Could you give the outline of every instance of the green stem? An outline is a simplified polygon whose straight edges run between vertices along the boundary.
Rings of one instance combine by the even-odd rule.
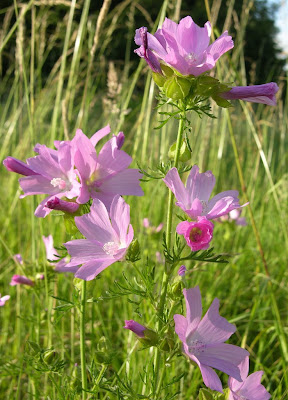
[[[167,261],[165,264],[165,269],[162,280],[162,286],[159,304],[158,313],[158,333],[163,326],[163,314],[164,308],[167,292],[169,280],[171,273],[168,269]],[[172,228],[173,206],[173,195],[172,191],[169,191],[168,204],[167,216],[166,229],[166,241],[168,250],[170,250],[172,239]],[[184,128],[184,116],[182,113],[179,123],[174,161],[174,167],[177,168],[179,163],[180,151],[183,136]],[[155,355],[154,370],[156,383],[155,388],[157,388],[157,394],[159,393],[162,382],[164,374],[157,385],[160,363],[160,353],[158,348],[156,348]]]
[[[82,400],[86,400],[87,396],[87,380],[86,369],[85,348],[85,317],[86,295],[86,282],[87,281],[83,280],[82,285],[81,297],[80,318],[80,346],[81,364],[81,368],[82,390]]]

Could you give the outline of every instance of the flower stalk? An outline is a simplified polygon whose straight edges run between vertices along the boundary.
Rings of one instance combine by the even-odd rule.
[[[86,389],[87,391],[87,378],[86,369],[85,348],[85,320],[86,298],[86,282],[84,279],[82,282],[81,298],[80,313],[80,346],[81,366],[81,370],[82,392],[82,400],[86,400],[87,396]]]

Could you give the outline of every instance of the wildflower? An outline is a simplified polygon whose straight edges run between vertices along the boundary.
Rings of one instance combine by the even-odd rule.
[[[125,324],[124,328],[127,329],[131,330],[133,332],[139,337],[144,338],[144,332],[146,329],[146,327],[133,320],[125,320]]]
[[[147,33],[147,28],[143,27],[136,30],[135,39],[135,43],[141,47],[135,51],[140,57],[144,58],[150,67],[154,72],[161,73],[161,61],[176,70],[184,76],[191,75],[197,76],[212,69],[220,57],[234,46],[232,39],[226,30],[213,44],[209,45],[211,33],[211,23],[207,21],[203,28],[196,25],[190,16],[188,16],[180,20],[179,25],[166,17],[161,29],[158,29],[154,35]]]
[[[102,271],[114,262],[122,260],[125,255],[128,248],[133,239],[134,232],[130,220],[130,208],[120,196],[115,196],[110,207],[110,219],[106,206],[98,199],[94,200],[89,213],[79,217],[75,217],[75,222],[79,230],[87,239],[72,240],[64,244],[71,256],[71,260],[68,265],[70,267],[82,264],[75,274],[75,277],[86,280],[92,280]]]
[[[209,200],[212,191],[215,184],[215,178],[211,171],[207,171],[204,173],[199,173],[199,167],[195,164],[189,174],[185,187],[179,176],[179,174],[176,168],[170,169],[163,180],[168,187],[174,194],[177,200],[176,205],[180,207],[187,215],[193,219],[204,215],[209,220],[217,218],[228,213],[232,210],[244,206],[240,206],[238,198],[238,191],[232,190],[221,192]]]
[[[213,235],[213,231],[214,225],[208,220],[204,217],[198,217],[196,222],[183,221],[178,224],[176,228],[177,233],[183,235],[188,245],[192,251],[204,250],[209,248],[209,244],[212,239]]]
[[[219,96],[227,100],[242,100],[250,102],[258,103],[262,103],[267,105],[276,106],[276,99],[275,95],[279,89],[278,85],[274,81],[269,83],[260,85],[243,86],[238,86],[234,87],[230,90],[225,92],[219,93]]]
[[[183,291],[186,303],[186,318],[178,314],[174,315],[175,326],[175,330],[179,338],[183,343],[183,349],[187,356],[199,366],[205,385],[211,389],[222,392],[222,385],[220,379],[212,368],[218,369],[240,382],[242,382],[239,365],[249,354],[246,350],[234,345],[224,343],[236,330],[235,325],[231,324],[224,318],[219,315],[219,301],[216,297],[201,321],[202,310],[201,295],[198,285],[195,288],[185,289]]]
[[[43,145],[36,145],[34,150],[39,154],[37,156],[27,159],[27,164],[15,159],[12,161],[10,156],[3,162],[7,169],[11,171],[26,175],[25,177],[19,179],[19,183],[24,193],[21,198],[29,195],[42,194],[47,194],[51,196],[42,201],[35,211],[36,217],[44,217],[52,210],[45,207],[46,203],[55,196],[59,198],[64,197],[71,199],[79,195],[79,183],[74,168],[72,147],[69,142],[59,142],[57,150],[50,149]]]
[[[2,298],[0,293],[0,306],[4,306],[6,301],[10,299],[10,296],[8,295],[3,296]]]
[[[179,268],[178,273],[178,274],[180,277],[184,277],[186,273],[187,269],[185,265],[183,265]]]
[[[24,284],[22,285],[33,286],[35,285],[35,282],[28,278],[24,276],[18,275],[13,275],[10,284],[12,286]]]
[[[52,235],[50,235],[46,237],[42,235],[42,239],[44,243],[46,251],[46,259],[49,261],[55,261],[59,260],[59,261],[55,263],[50,263],[55,266],[55,271],[60,272],[70,272],[75,273],[78,269],[79,266],[66,267],[70,260],[70,257],[68,256],[60,260],[59,259],[59,255],[57,251],[54,247],[54,243]]]
[[[22,265],[23,265],[23,259],[21,255],[22,254],[15,254],[13,257],[14,261],[19,264]]]
[[[247,356],[244,361],[239,365],[242,382],[240,382],[229,376],[228,384],[230,391],[229,395],[228,400],[241,400],[239,399],[248,400],[267,400],[272,397],[261,383],[261,378],[264,372],[262,371],[255,372],[248,376],[249,368],[249,359]]]
[[[115,195],[133,195],[142,196],[143,192],[139,184],[139,180],[142,176],[137,169],[127,169],[133,159],[125,152],[119,149],[123,145],[124,137],[122,131],[118,136],[114,136],[108,141],[105,144],[97,155],[95,148],[95,135],[90,140],[79,128],[72,142],[75,150],[75,165],[78,171],[81,182],[80,194],[76,201],[81,204],[86,203],[92,197],[93,199],[97,198],[103,202],[109,208]]]
[[[162,230],[163,226],[163,223],[160,223],[157,227],[151,226],[150,222],[148,218],[144,218],[143,221],[143,225],[147,230],[148,232],[153,233],[158,233]]]

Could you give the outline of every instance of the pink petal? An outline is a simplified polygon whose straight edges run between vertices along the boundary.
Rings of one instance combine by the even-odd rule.
[[[75,154],[74,159],[75,165],[78,170],[80,174],[82,179],[87,180],[95,170],[97,165],[97,158],[96,151],[94,147],[90,140],[80,129],[78,129],[74,138],[73,139],[73,146],[75,146]]]
[[[212,345],[208,345],[202,350],[197,351],[195,355],[201,363],[211,367],[219,370],[231,376],[241,382],[241,377],[239,368],[239,364],[250,354],[246,350],[234,345],[223,343]]]
[[[167,187],[172,191],[175,196],[177,200],[177,205],[183,209],[183,210],[188,209],[189,209],[189,197],[188,192],[180,178],[178,171],[176,168],[172,168],[172,169],[168,171],[168,172],[163,180]]]
[[[229,36],[227,31],[225,31],[217,40],[208,47],[207,52],[208,53],[213,56],[214,60],[216,61],[225,53],[234,47],[234,43],[231,36]]]
[[[104,181],[100,188],[101,188],[101,192],[109,194],[129,195],[142,196],[144,193],[142,189],[139,184],[139,180],[142,176],[137,169],[125,169],[108,179]]]
[[[118,138],[114,137],[104,144],[98,156],[98,165],[97,170],[99,169],[101,172],[101,179],[109,175],[126,169],[130,165],[132,161],[132,157],[130,157],[127,153],[122,150],[119,150],[117,144],[117,139]]]
[[[45,218],[51,211],[52,213],[52,209],[47,208],[46,205],[47,201],[51,200],[54,196],[54,195],[47,197],[42,201],[41,202],[37,207],[35,211],[34,215],[39,218]]]
[[[110,125],[108,124],[103,128],[97,131],[90,139],[91,142],[94,147],[96,147],[97,144],[100,140],[111,132]]]
[[[112,202],[110,210],[110,216],[112,224],[113,229],[115,230],[121,243],[125,243],[126,241],[127,233],[130,222],[130,209],[129,205],[125,202],[123,198],[119,196],[115,196]]]
[[[63,174],[67,175],[72,172],[72,171],[74,167],[72,157],[72,153],[71,144],[66,142],[61,142],[58,152],[58,159],[59,165],[63,173]]]
[[[188,328],[186,334],[186,338],[194,332],[198,326],[201,319],[202,311],[201,293],[200,292],[199,286],[196,286],[196,287],[188,289],[184,289],[183,292],[185,298],[186,306],[186,315],[188,326]]]
[[[177,31],[177,39],[187,54],[188,53],[193,53],[197,54],[201,53],[205,51],[209,44],[211,32],[211,25],[208,21],[203,28],[200,27],[196,24],[194,22],[190,16],[188,16],[180,20],[179,25]]]
[[[215,178],[211,171],[207,171],[204,173],[199,173],[199,167],[196,165],[194,165],[187,179],[186,190],[189,194],[190,200],[192,203],[196,198],[205,202],[208,202],[210,196],[213,189],[215,185]]]
[[[208,202],[207,217],[208,219],[212,219],[217,218],[228,213],[234,209],[240,207],[238,196],[239,195],[238,191],[230,190],[229,191],[225,191],[220,193],[216,195]]]
[[[111,255],[107,255],[100,244],[100,243],[95,240],[77,239],[78,240],[73,240],[63,244],[67,249],[69,253],[72,258],[71,262],[67,264],[72,267],[74,263],[81,264],[90,261],[94,261],[95,259],[104,260],[111,259]]]
[[[33,170],[49,180],[60,177],[63,175],[58,163],[55,159],[51,156],[50,151],[46,146],[42,145],[39,151],[39,155],[31,158],[28,158],[27,161],[28,166],[32,168]]]
[[[75,274],[75,277],[81,279],[88,281],[93,280],[96,276],[110,265],[115,262],[114,258],[109,258],[111,259],[101,260],[90,260],[92,261],[86,263],[81,267],[79,268]]]
[[[186,319],[184,316],[177,314],[174,315],[175,329],[176,333],[181,341],[184,342],[186,341],[186,334],[187,326],[188,324]]]
[[[103,243],[118,241],[118,238],[114,230],[111,225],[110,219],[106,208],[102,202],[98,199],[94,199],[93,203],[90,209],[90,213],[83,215],[79,217],[75,217],[75,221],[76,225],[82,234],[88,239],[92,240],[96,240],[100,243],[105,244]]]
[[[50,235],[46,237],[43,234],[42,239],[43,241],[45,246],[46,254],[46,259],[52,261],[57,260],[60,258],[56,257],[58,254],[57,250],[54,247],[54,243],[52,235],[50,233]]]
[[[210,344],[218,343],[222,343],[228,339],[236,330],[235,325],[231,324],[224,318],[219,315],[219,301],[216,297],[212,303],[205,315],[199,324],[197,330],[193,336],[193,338],[200,340],[205,343]]]
[[[202,376],[205,385],[212,390],[214,390],[223,393],[223,389],[221,381],[216,373],[212,368],[202,364],[200,362],[198,363]]]
[[[27,196],[27,195],[44,194],[49,194],[54,195],[59,194],[60,190],[59,187],[55,187],[52,185],[50,180],[43,176],[39,175],[31,175],[33,176],[29,176],[22,178],[19,179],[19,183],[21,187],[24,192],[24,195],[21,195],[21,198]]]
[[[254,373],[253,373],[246,379],[239,392],[239,394],[245,398],[256,400],[267,400],[271,398],[271,396],[267,391],[263,385],[261,384],[261,380],[263,373],[263,371],[258,371]]]

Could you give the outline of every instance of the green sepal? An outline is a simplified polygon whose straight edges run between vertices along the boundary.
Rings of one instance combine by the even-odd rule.
[[[180,149],[179,161],[185,162],[191,159],[191,153],[187,146],[186,142],[183,138],[182,143]],[[168,152],[168,157],[173,160],[174,160],[176,149],[176,142],[172,144]]]
[[[157,85],[158,87],[162,88],[164,85],[166,81],[166,77],[158,73],[154,72],[152,72],[152,77],[154,81]]]
[[[73,214],[66,214],[62,217],[64,218],[64,223],[66,231],[68,234],[73,236],[77,233],[79,232],[79,231],[76,225],[74,220],[74,216],[71,215]]]
[[[168,66],[164,64],[161,64],[161,69],[165,76],[168,77],[172,77],[174,74],[174,70]]]
[[[232,107],[232,104],[227,100],[219,96],[219,94],[216,94],[212,96],[213,100],[215,101],[217,105],[223,108],[227,108]]]
[[[156,332],[147,328],[146,328],[143,333],[144,333],[144,337],[138,337],[138,340],[146,347],[151,346],[155,346],[157,345],[159,340],[158,335]]]
[[[166,97],[170,98],[173,100],[184,100],[188,95],[192,84],[189,80],[174,75],[171,78],[167,79],[163,87]]]

